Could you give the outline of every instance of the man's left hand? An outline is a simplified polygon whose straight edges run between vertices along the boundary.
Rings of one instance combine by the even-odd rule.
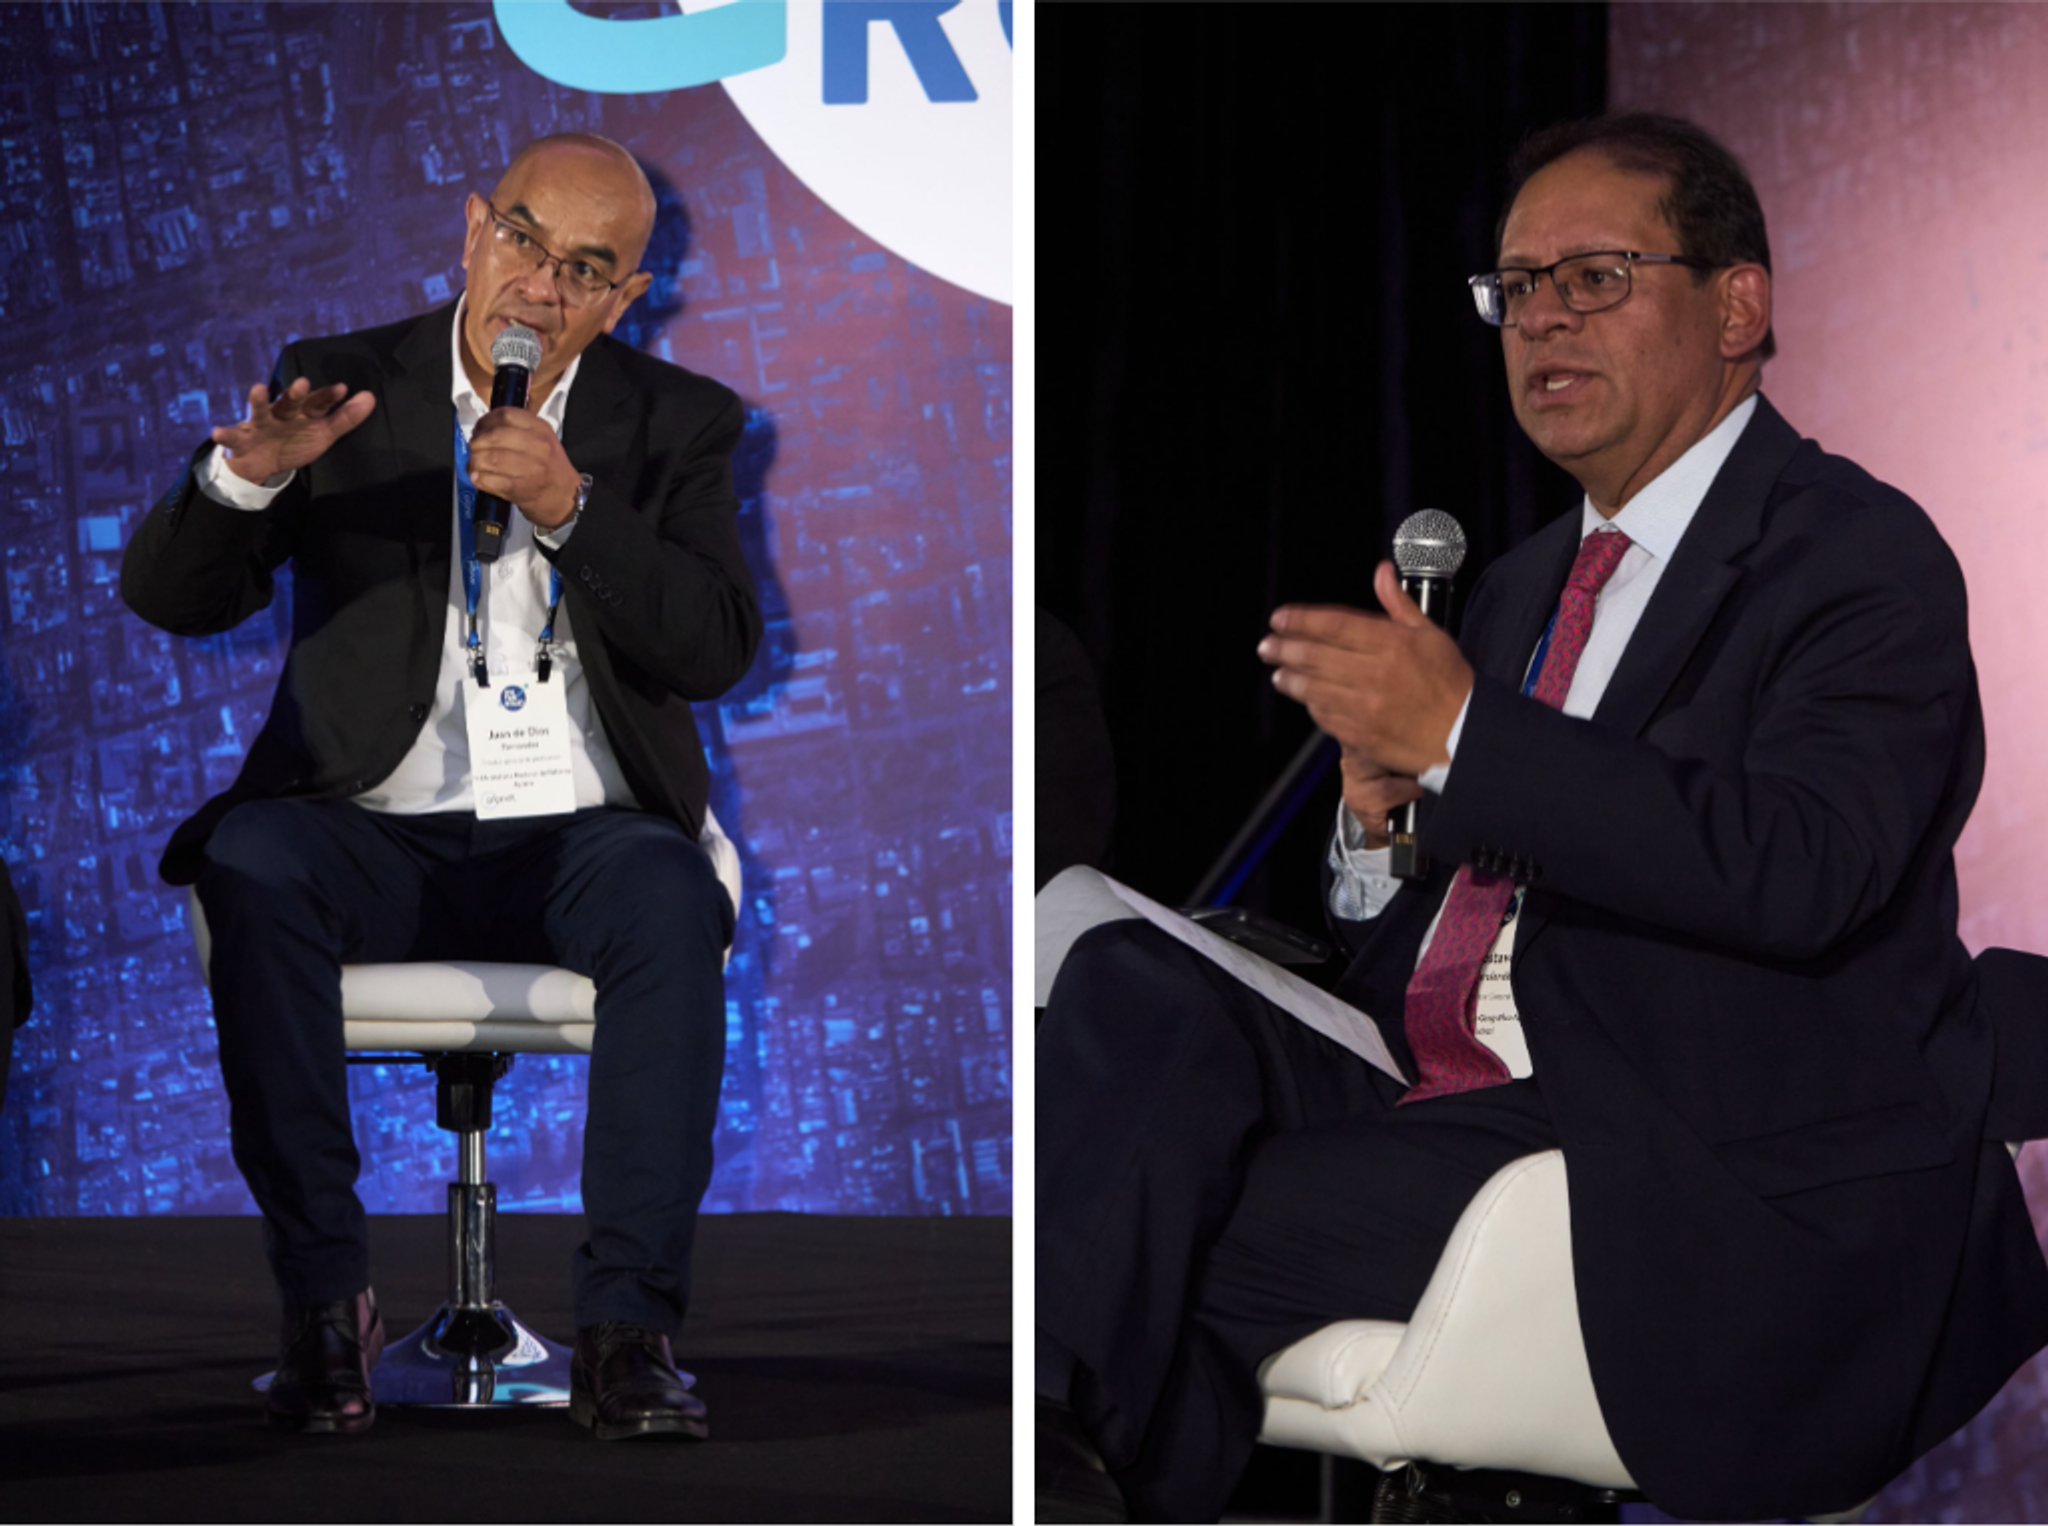
[[[495,494],[512,503],[539,529],[555,529],[572,517],[579,477],[552,428],[527,409],[504,407],[489,411],[473,430],[467,473],[480,492]]]
[[[1273,682],[1280,691],[1305,705],[1319,726],[1349,751],[1389,772],[1413,776],[1449,761],[1445,743],[1472,686],[1472,671],[1449,636],[1435,626],[1401,590],[1392,562],[1381,562],[1373,583],[1386,617],[1337,606],[1282,606],[1272,617],[1273,634],[1261,641],[1258,654],[1275,668]]]

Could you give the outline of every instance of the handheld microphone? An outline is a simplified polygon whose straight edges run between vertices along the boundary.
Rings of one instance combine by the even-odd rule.
[[[1460,524],[1449,515],[1437,509],[1424,509],[1410,515],[1397,529],[1393,542],[1393,558],[1403,592],[1439,627],[1447,625],[1453,580],[1466,555],[1466,539]],[[1417,846],[1417,802],[1410,801],[1390,815],[1391,859],[1390,872],[1397,878],[1420,879],[1428,873],[1428,862]]]
[[[494,370],[490,408],[526,406],[531,375],[541,361],[541,348],[537,334],[525,325],[511,324],[496,336],[490,349]],[[498,495],[479,493],[475,502],[473,520],[475,558],[482,563],[494,562],[501,553],[513,506]]]

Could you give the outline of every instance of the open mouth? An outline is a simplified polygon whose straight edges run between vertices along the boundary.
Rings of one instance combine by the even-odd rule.
[[[1539,403],[1572,401],[1581,395],[1592,379],[1588,373],[1565,370],[1553,370],[1531,374],[1528,389],[1533,401]]]
[[[493,317],[494,332],[499,332],[515,324],[529,328],[546,344],[550,337],[548,329],[542,324],[533,320],[511,315],[498,314]]]

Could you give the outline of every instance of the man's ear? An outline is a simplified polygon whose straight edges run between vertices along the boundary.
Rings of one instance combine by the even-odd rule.
[[[471,192],[464,202],[464,215],[465,227],[462,258],[462,267],[466,274],[469,270],[473,254],[477,248],[481,230],[488,218],[488,211],[483,198]]]
[[[1739,359],[1761,347],[1771,328],[1771,274],[1759,264],[1742,264],[1723,272],[1721,278],[1721,314],[1720,355],[1727,360]]]
[[[651,285],[651,273],[637,270],[622,286],[614,298],[611,310],[604,324],[604,332],[610,334],[628,309]]]

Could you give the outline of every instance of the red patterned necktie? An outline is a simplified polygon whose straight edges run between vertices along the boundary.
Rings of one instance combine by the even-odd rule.
[[[1456,874],[1432,941],[1406,989],[1405,1028],[1418,1070],[1417,1083],[1399,1099],[1403,1103],[1498,1084],[1512,1079],[1504,1062],[1474,1036],[1475,997],[1482,965],[1498,935],[1514,895],[1512,880],[1464,866]],[[1561,597],[1533,697],[1552,708],[1561,709],[1593,623],[1598,594],[1631,544],[1624,533],[1606,529],[1584,537]]]

